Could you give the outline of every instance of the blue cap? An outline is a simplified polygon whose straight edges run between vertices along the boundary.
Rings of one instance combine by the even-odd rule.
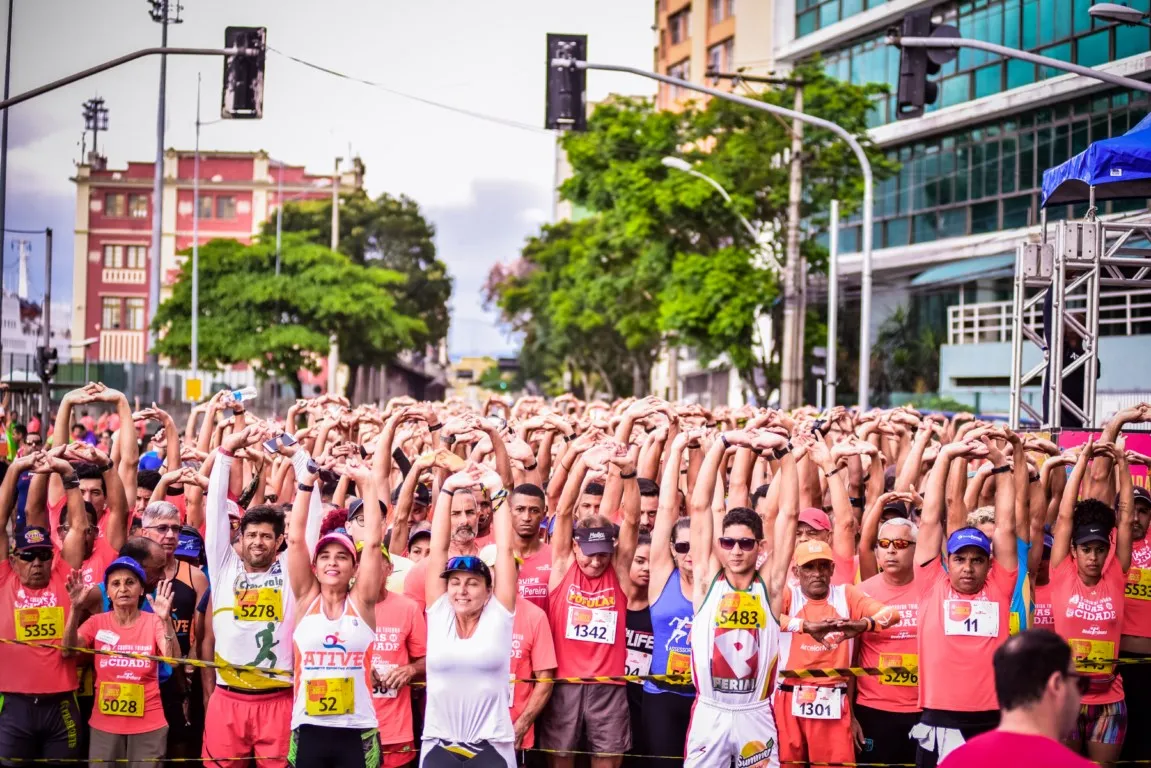
[[[111,573],[116,570],[130,570],[139,580],[141,585],[145,585],[147,582],[143,568],[135,559],[128,557],[119,557],[107,566],[104,573],[104,581],[106,585]]]
[[[975,546],[981,549],[988,554],[991,555],[991,540],[977,528],[965,527],[954,532],[948,539],[947,549],[948,555],[953,554],[965,547]]]
[[[141,455],[138,466],[138,470],[153,471],[158,471],[163,465],[163,459],[153,450]]]

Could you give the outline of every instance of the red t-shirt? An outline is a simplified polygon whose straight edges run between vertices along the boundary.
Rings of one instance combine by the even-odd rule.
[[[1044,585],[1035,587],[1034,608],[1034,614],[1031,628],[1041,628],[1055,631],[1055,622],[1052,610],[1052,586],[1049,582]]]
[[[118,554],[108,543],[106,538],[100,537],[95,540],[91,556],[84,563],[80,570],[85,585],[93,585],[102,583],[105,570],[109,564],[117,558]]]
[[[1020,766],[1042,766],[1046,768],[1096,768],[1096,764],[1074,752],[1054,739],[1036,735],[1013,733],[995,730],[974,737],[958,748],[940,763],[940,768],[1016,768]]]
[[[101,654],[94,657],[96,702],[89,722],[92,727],[109,733],[131,735],[154,731],[167,725],[161,701],[158,680],[158,661],[116,657]],[[114,612],[110,611],[91,617],[80,626],[79,635],[85,645],[94,649],[158,655],[163,653],[161,643],[165,633],[163,620],[155,614],[141,611],[133,624],[127,627],[116,624]]]
[[[385,673],[387,669],[405,665],[427,654],[426,640],[427,632],[425,617],[415,602],[402,594],[388,593],[385,599],[375,605],[375,640],[369,648],[364,661],[368,689],[372,692],[372,701],[378,720],[381,743],[388,745],[403,744],[413,740],[413,730],[410,685],[394,690],[377,689],[372,678],[372,670],[378,668]]]
[[[1133,544],[1131,566],[1128,571],[1124,593],[1124,610],[1122,634],[1140,637],[1151,637],[1151,536],[1146,536]]]
[[[922,572],[915,582],[922,586],[919,603],[918,640],[920,668],[920,708],[967,712],[998,710],[991,660],[995,650],[1008,639],[1010,605],[1018,569],[1008,570],[993,560],[983,589],[977,595],[963,595],[952,588],[948,575],[937,559],[923,566],[915,566]]]
[[[859,666],[870,667],[918,666],[917,630],[920,588],[915,579],[904,586],[890,585],[882,572],[858,585],[861,591],[899,613],[900,621],[898,625],[880,631],[862,633],[859,637],[860,649]],[[885,711],[909,713],[919,711],[918,694],[918,676],[904,676],[898,673],[886,673],[881,676],[868,676],[857,678],[857,704]],[[914,576],[923,578],[922,570],[915,567]]]
[[[594,580],[587,577],[573,561],[558,588],[550,592],[548,616],[556,648],[557,677],[621,676],[625,674],[626,650],[625,641],[627,600],[614,569],[610,564],[602,575]]]
[[[72,609],[66,586],[70,569],[57,550],[48,583],[44,589],[35,590],[22,587],[11,563],[6,560],[0,563],[0,638],[47,642],[46,646],[30,646],[0,643],[0,691],[25,694],[53,694],[76,690],[78,682],[75,657],[63,658],[58,650],[48,645],[61,645],[65,626]]]
[[[1122,682],[1112,664],[1092,663],[1089,659],[1115,659],[1118,653],[1124,609],[1123,593],[1127,578],[1116,558],[1107,558],[1099,583],[1092,587],[1085,586],[1079,577],[1074,558],[1068,555],[1057,567],[1051,567],[1052,604],[1060,608],[1054,612],[1055,631],[1070,643],[1078,670],[1091,678],[1092,688],[1082,697],[1083,704],[1094,705],[1114,703],[1124,699]]]
[[[549,581],[551,569],[551,555],[550,546],[544,542],[535,554],[525,560],[519,569],[518,584],[519,596],[525,601],[533,604],[546,613],[548,606]]]
[[[518,600],[513,623],[513,636],[510,669],[512,679],[525,680],[531,679],[534,671],[555,669],[557,665],[554,644],[546,613],[529,600]],[[513,685],[510,711],[513,725],[524,709],[536,684],[522,682]],[[534,747],[534,725],[528,729],[523,742],[523,749]]]

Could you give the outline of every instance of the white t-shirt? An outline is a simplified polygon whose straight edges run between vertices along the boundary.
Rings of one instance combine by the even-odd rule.
[[[493,596],[485,606],[475,631],[470,638],[460,638],[457,633],[455,611],[446,593],[427,609],[427,654],[426,658],[427,700],[423,734],[424,739],[471,743],[485,740],[492,743],[514,742],[514,730],[510,715],[508,664],[512,647],[513,615]]]

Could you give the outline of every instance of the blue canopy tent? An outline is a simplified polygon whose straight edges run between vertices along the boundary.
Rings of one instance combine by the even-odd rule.
[[[1090,188],[1094,187],[1094,201],[1135,198],[1151,198],[1151,113],[1123,135],[1093,142],[1087,149],[1063,163],[1043,172],[1041,208],[1056,204],[1072,204],[1089,202]]]

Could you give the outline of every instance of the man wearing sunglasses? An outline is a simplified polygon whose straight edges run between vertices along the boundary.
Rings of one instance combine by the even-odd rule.
[[[87,521],[77,478],[65,460],[40,453],[15,459],[0,486],[0,639],[35,645],[0,643],[0,757],[17,761],[80,762],[82,721],[75,695],[78,680],[75,659],[64,659],[53,646],[60,646],[72,604],[65,584],[71,570],[82,565]],[[8,524],[15,505],[16,478],[24,471],[62,474],[69,527],[58,553],[47,529],[43,506],[30,511],[31,524],[15,533],[14,550],[10,555]]]
[[[1002,715],[997,729],[974,738],[954,751],[941,763],[941,768],[984,768],[988,766],[1012,766],[1033,765],[1048,768],[1093,768],[1096,764],[1065,747],[1057,741],[1073,727],[1078,717],[1082,695],[1090,687],[1090,681],[1077,673],[1069,644],[1053,633],[1045,630],[1029,630],[1009,638],[992,656],[997,701]]]

